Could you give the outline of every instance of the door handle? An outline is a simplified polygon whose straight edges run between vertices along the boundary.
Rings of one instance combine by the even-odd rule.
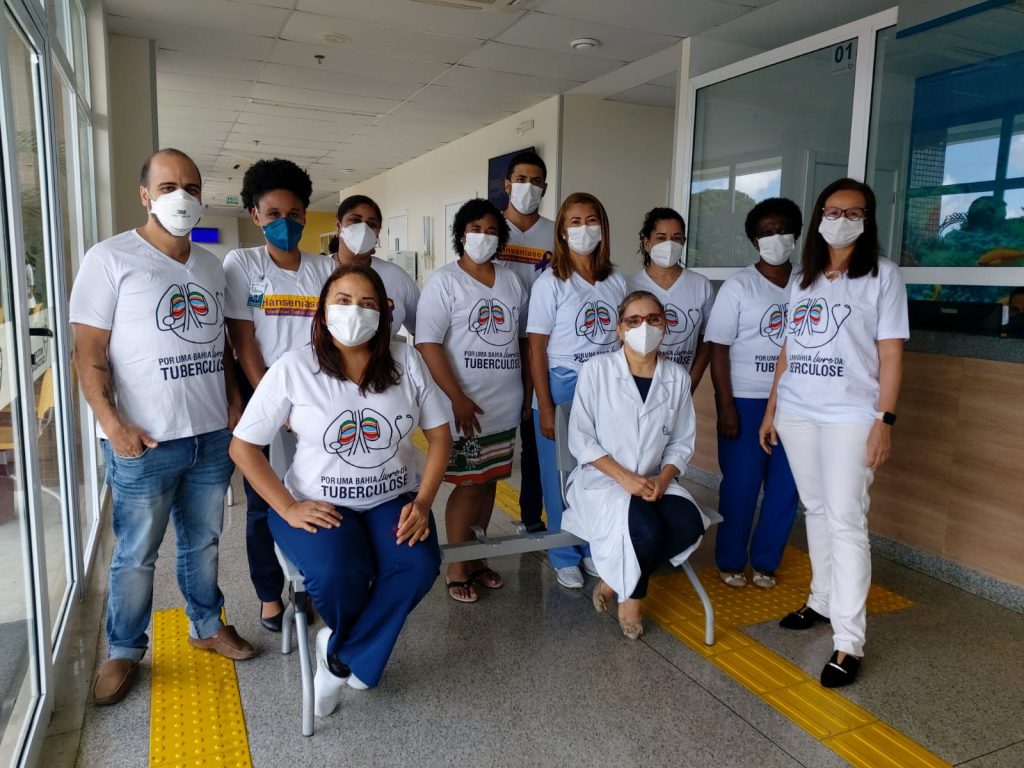
[[[29,335],[32,337],[37,337],[54,338],[54,331],[45,327],[34,327],[29,329]]]

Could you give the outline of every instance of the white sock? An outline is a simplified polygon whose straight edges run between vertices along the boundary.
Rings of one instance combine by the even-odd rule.
[[[361,681],[352,673],[347,679],[348,686],[356,690],[365,690],[369,689],[369,686]]]

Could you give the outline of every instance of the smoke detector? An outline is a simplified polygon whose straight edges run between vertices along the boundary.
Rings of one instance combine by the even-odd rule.
[[[598,48],[601,44],[600,40],[593,38],[579,38],[571,41],[570,45],[573,50],[580,51],[588,51]]]

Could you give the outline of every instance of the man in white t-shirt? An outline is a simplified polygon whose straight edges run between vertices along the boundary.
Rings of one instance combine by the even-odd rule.
[[[503,213],[509,225],[510,240],[497,259],[513,270],[521,279],[527,290],[527,298],[534,282],[551,262],[554,239],[554,222],[540,215],[539,206],[547,187],[545,162],[533,151],[523,151],[514,156],[510,162],[506,174],[505,191],[510,201]],[[545,531],[545,526],[541,519],[542,497],[536,442],[531,414],[520,426],[522,445],[520,457],[521,480],[520,487],[520,510],[522,522],[532,532]],[[527,390],[524,402],[532,400],[532,390]],[[524,368],[528,369],[528,363],[524,360]]]
[[[93,687],[95,704],[114,704],[129,692],[148,645],[146,630],[151,619],[154,563],[171,516],[177,530],[177,572],[190,622],[189,645],[241,661],[256,655],[253,647],[219,619],[224,600],[217,583],[218,543],[222,529],[224,498],[233,469],[227,453],[230,431],[241,414],[232,366],[225,364],[224,299],[226,277],[215,255],[190,243],[189,234],[202,214],[200,171],[191,159],[179,150],[165,149],[152,155],[143,166],[140,181],[140,201],[149,214],[145,225],[96,244],[85,256],[70,297],[70,319],[74,336],[74,360],[83,392],[98,421],[113,503],[112,520],[117,542],[110,568],[106,627],[110,656],[101,666]]]

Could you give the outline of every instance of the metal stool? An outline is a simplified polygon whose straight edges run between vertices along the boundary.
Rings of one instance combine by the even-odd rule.
[[[303,736],[311,736],[314,731],[314,708],[313,663],[310,657],[309,646],[308,608],[311,604],[309,596],[305,589],[303,576],[275,543],[275,552],[289,586],[289,602],[282,618],[282,629],[281,650],[282,654],[290,654],[292,649],[292,623],[294,622],[295,632],[300,661],[302,688],[301,732]]]

